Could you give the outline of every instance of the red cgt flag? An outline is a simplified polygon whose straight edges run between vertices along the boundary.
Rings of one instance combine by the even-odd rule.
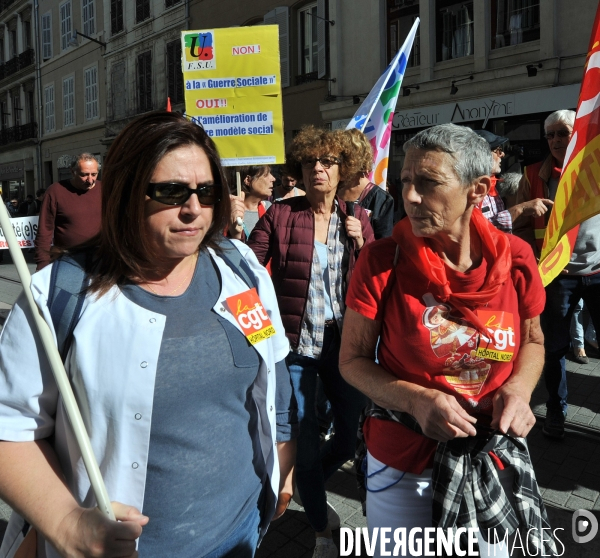
[[[546,231],[539,264],[539,269],[544,285],[549,284],[564,268],[570,260],[579,229],[579,224],[600,212],[600,5],[593,26],[578,104],[573,132],[567,151],[553,207]]]
[[[166,111],[169,112],[171,112],[172,111],[170,97],[167,97]]]

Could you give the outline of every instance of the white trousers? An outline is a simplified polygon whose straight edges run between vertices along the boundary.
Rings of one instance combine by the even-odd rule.
[[[367,452],[367,524],[372,541],[374,528],[391,528],[392,537],[385,550],[391,554],[382,554],[379,538],[374,556],[378,558],[382,556],[391,556],[395,545],[393,535],[395,529],[405,526],[407,540],[409,529],[431,527],[432,511],[432,483],[431,479],[432,469],[426,469],[419,475],[403,472],[387,466]],[[509,549],[504,543],[489,544],[478,534],[477,536],[481,557],[510,558]],[[512,485],[514,475],[510,468],[499,472],[500,480],[506,493],[510,495],[509,500],[512,500]],[[423,556],[423,552],[410,554],[408,546],[406,556]]]

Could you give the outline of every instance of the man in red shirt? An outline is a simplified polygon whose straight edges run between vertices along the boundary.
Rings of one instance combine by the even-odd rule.
[[[95,156],[89,153],[81,153],[71,165],[72,178],[52,184],[47,190],[41,206],[37,235],[35,239],[37,270],[40,270],[51,262],[51,246],[61,249],[68,249],[90,239],[99,232],[101,220],[101,182],[97,180],[98,172],[98,161]]]

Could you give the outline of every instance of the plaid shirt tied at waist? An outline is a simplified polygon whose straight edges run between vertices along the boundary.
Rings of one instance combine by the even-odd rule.
[[[507,531],[510,537],[518,528],[529,540],[523,539],[523,545],[527,544],[533,555],[544,556],[558,555],[543,501],[539,491],[525,439],[512,437],[490,429],[484,429],[481,435],[438,443],[435,455],[432,476],[433,501],[432,506],[432,526],[443,528],[477,528],[485,541],[494,543],[494,531],[498,540],[503,539]],[[366,498],[365,469],[366,465],[366,449],[362,428],[366,417],[395,421],[422,435],[422,429],[414,417],[407,413],[387,410],[370,401],[360,419],[356,460],[357,480],[363,503]],[[511,466],[514,471],[513,492],[516,504],[516,510],[510,503],[501,485],[491,452],[506,466]],[[460,544],[465,548],[467,542],[466,534]]]

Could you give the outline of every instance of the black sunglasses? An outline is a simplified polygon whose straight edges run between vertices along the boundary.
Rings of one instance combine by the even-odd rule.
[[[179,183],[149,183],[146,194],[153,200],[168,205],[178,206],[185,204],[192,194],[196,194],[201,205],[213,205],[221,200],[221,184],[200,185],[195,189],[189,188],[187,185]]]
[[[308,158],[301,161],[301,166],[306,169],[313,169],[317,162],[320,162],[321,166],[325,169],[329,169],[334,165],[338,165],[342,162],[339,158],[331,156],[326,156],[322,157],[318,157]]]

